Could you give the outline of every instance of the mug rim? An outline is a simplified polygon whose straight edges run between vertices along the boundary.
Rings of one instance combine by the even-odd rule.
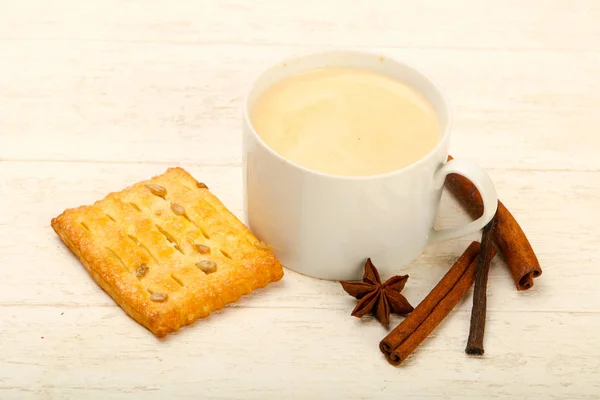
[[[404,60],[382,54],[364,51],[338,50],[314,52],[284,59],[263,70],[253,81],[244,97],[243,118],[255,140],[273,156],[285,164],[303,172],[323,178],[338,180],[359,181],[382,179],[397,175],[417,167],[432,157],[443,146],[449,138],[452,124],[452,115],[448,100],[444,95],[439,85],[430,77],[419,69]],[[292,63],[308,58],[334,55],[383,58],[397,64],[402,65],[421,77],[439,99],[446,116],[446,121],[439,141],[429,152],[409,165],[388,172],[370,175],[337,175],[323,172],[308,168],[294,162],[281,155],[270,146],[266,144],[253,126],[250,116],[250,96],[254,91],[258,82],[264,77],[283,64]],[[418,92],[423,95],[422,91]]]

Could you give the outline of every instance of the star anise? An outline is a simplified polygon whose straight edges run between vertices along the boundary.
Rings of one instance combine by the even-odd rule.
[[[387,327],[389,323],[390,312],[401,315],[409,314],[414,309],[409,303],[405,297],[400,293],[404,287],[408,279],[409,275],[396,276],[392,277],[382,284],[379,274],[369,257],[366,261],[364,273],[362,281],[340,281],[343,288],[347,293],[359,300],[351,315],[360,318],[371,311],[375,316],[383,325]]]

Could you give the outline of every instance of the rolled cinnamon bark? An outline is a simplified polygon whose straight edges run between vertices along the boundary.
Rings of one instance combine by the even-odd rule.
[[[494,234],[494,240],[504,255],[514,281],[518,290],[526,290],[532,287],[534,283],[533,279],[539,277],[542,273],[542,269],[529,241],[516,220],[504,205],[499,201],[496,216],[496,226]],[[483,213],[483,201],[477,189],[470,180],[460,175],[454,174],[449,174],[446,179],[445,185],[466,210],[472,218],[479,218]],[[447,160],[453,160],[450,155]]]
[[[380,343],[380,349],[386,356],[389,360],[390,354],[414,332],[427,318],[438,304],[453,288],[470,265],[476,258],[480,248],[480,243],[473,241],[455,263],[433,289],[418,305],[401,324],[389,333]]]
[[[494,247],[493,243],[493,233],[495,229],[495,216],[483,229],[480,250],[475,278],[473,297],[473,304],[470,323],[470,327],[467,345],[465,351],[467,354],[478,355],[484,355],[483,339],[484,341],[487,307],[487,283],[491,260],[493,256]]]
[[[389,353],[383,351],[386,358],[391,364],[398,365],[408,357],[428,336],[443,320],[465,295],[474,282],[478,260],[478,256],[476,255],[450,291],[436,304],[420,325],[405,338],[394,350]],[[416,310],[396,328],[399,331],[405,331],[401,327]],[[468,258],[462,259],[457,260],[457,264],[463,262]],[[492,251],[492,259],[496,253],[495,248]],[[379,348],[383,350],[382,342]]]

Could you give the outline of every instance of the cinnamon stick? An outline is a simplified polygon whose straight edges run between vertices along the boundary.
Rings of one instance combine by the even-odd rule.
[[[472,283],[472,278],[469,283],[469,275],[467,271],[472,268],[474,277],[475,264],[480,247],[479,242],[472,242],[465,251],[435,287],[404,321],[400,324],[380,342],[380,349],[391,364],[397,365],[409,355],[445,317],[464,295]]]
[[[516,220],[506,207],[499,201],[496,216],[496,227],[493,236],[496,243],[504,255],[514,281],[518,290],[526,290],[532,287],[534,283],[533,279],[542,275],[542,269],[529,241]],[[449,174],[446,179],[445,185],[473,218],[479,218],[483,213],[483,201],[476,187],[465,177],[455,174]],[[452,160],[452,156],[448,156],[448,160]]]
[[[401,343],[405,341],[420,324],[424,321],[434,308],[450,291],[453,288],[469,266],[475,260],[481,245],[477,242],[472,242],[460,257],[428,295],[424,298],[402,323],[389,333],[380,343],[380,350],[388,357]]]
[[[495,226],[495,217],[483,229],[480,252],[478,257],[478,261],[475,279],[472,310],[468,340],[465,352],[472,355],[481,355],[484,353],[483,340],[485,331],[487,298],[487,285],[488,277],[492,255],[494,250],[493,245],[493,234]]]
[[[477,257],[470,264],[446,296],[442,298],[427,317],[406,339],[386,357],[389,362],[394,365],[398,365],[408,357],[428,336],[450,312],[462,298],[473,284],[477,265]],[[493,253],[495,256],[495,249]]]

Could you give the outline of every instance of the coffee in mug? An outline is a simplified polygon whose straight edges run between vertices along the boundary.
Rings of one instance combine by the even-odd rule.
[[[439,142],[441,135],[441,126],[434,109],[424,96],[407,84],[384,74],[363,69],[349,68],[322,68],[287,77],[267,89],[258,99],[252,110],[251,119],[253,127],[264,142],[283,157],[304,167],[327,174],[350,176],[366,176],[386,173],[406,167],[425,156]]]

